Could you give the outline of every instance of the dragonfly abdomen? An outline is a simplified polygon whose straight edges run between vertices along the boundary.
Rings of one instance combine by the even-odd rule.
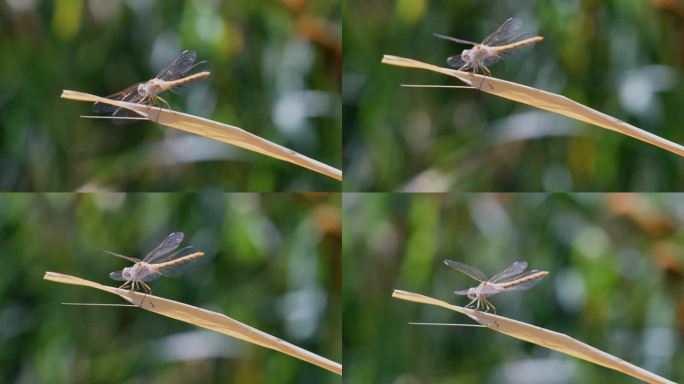
[[[177,80],[165,81],[164,86],[164,91],[196,80],[205,78],[209,76],[211,72],[205,71],[203,72],[199,72]]]
[[[163,263],[153,264],[155,269],[159,270],[165,268],[174,266],[188,262],[204,256],[204,252],[197,252],[179,258],[177,259],[168,261]]]
[[[516,42],[501,46],[496,46],[490,47],[490,52],[497,55],[501,53],[505,52],[521,47],[531,44],[535,44],[543,40],[543,36],[537,36],[521,40]]]
[[[506,282],[497,284],[503,289],[513,287],[519,285],[524,284],[533,280],[538,280],[544,278],[549,273],[546,271],[538,271],[540,272],[533,273],[527,276],[521,278]]]

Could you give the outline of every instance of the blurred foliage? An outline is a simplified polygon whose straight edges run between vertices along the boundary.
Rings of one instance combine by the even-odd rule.
[[[309,383],[340,383],[337,375],[294,358],[136,308],[65,306],[60,302],[123,303],[118,297],[92,289],[42,281],[45,271],[65,273],[116,286],[121,284],[108,278],[108,274],[131,264],[103,253],[103,249],[141,258],[172,231],[185,231],[184,244],[190,244],[207,254],[177,278],[161,278],[151,283],[153,294],[217,311],[335,361],[341,361],[341,246],[340,196],[324,194],[134,194],[104,193],[98,194],[0,194],[0,241],[3,250],[0,259],[0,358],[0,383],[87,383],[136,382],[157,383],[267,383],[286,382]]]
[[[93,0],[59,1],[9,0],[0,2],[0,160],[2,190],[41,191],[102,190],[131,191],[176,191],[213,189],[245,191],[311,191],[340,190],[339,182],[290,164],[241,149],[146,122],[115,126],[110,121],[81,119],[79,115],[92,115],[89,104],[59,99],[61,90],[70,89],[106,96],[153,77],[184,49],[196,49],[199,60],[208,60],[213,68],[210,78],[191,84],[188,96],[167,95],[174,109],[231,124],[337,168],[341,167],[341,113],[340,100],[341,56],[340,3],[334,0],[228,1],[143,1]]]
[[[677,382],[684,382],[684,348],[681,341],[684,333],[684,200],[676,195],[591,194],[493,194],[413,195],[349,194],[344,197],[343,294],[344,331],[343,335],[345,376],[350,383],[608,383],[637,382],[620,373],[481,328],[411,325],[407,322],[474,323],[466,317],[444,309],[390,298],[393,289],[407,290],[465,306],[467,299],[451,292],[475,286],[477,282],[443,264],[443,259],[453,259],[478,267],[490,277],[517,260],[528,260],[530,269],[548,270],[551,274],[529,291],[501,293],[490,298],[499,314],[560,332]]]
[[[462,85],[458,80],[428,72],[392,67],[379,63],[384,54],[408,57],[446,67],[446,58],[468,47],[432,37],[435,32],[479,42],[509,17],[520,17],[525,31],[545,37],[544,41],[508,60],[491,66],[494,76],[560,94],[670,140],[684,144],[684,111],[681,107],[684,94],[682,67],[684,60],[684,4],[680,1],[505,1],[348,0],[343,19],[344,38],[343,87],[345,190],[492,191],[642,191],[681,190],[684,186],[684,162],[678,156],[622,135],[472,90],[454,89],[400,88],[400,84]]]

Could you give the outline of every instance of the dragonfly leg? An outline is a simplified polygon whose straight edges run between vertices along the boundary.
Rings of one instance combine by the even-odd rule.
[[[145,296],[146,297],[149,293],[151,296],[152,291],[150,287],[146,283],[142,282],[140,282],[144,290],[146,291]],[[155,307],[153,303],[150,300],[150,304],[153,306],[151,307]],[[144,302],[144,297],[143,300]],[[141,303],[142,305],[142,302]]]
[[[118,288],[120,289],[126,289],[123,287],[125,287],[131,283],[131,281],[127,281]]]
[[[164,103],[167,108],[168,109],[170,110],[171,108],[169,104],[166,100],[159,96],[156,96],[156,98],[160,101]]]
[[[485,74],[485,77],[491,77],[492,75],[490,69],[483,65],[481,68]],[[483,78],[479,88],[481,90],[483,83],[484,85],[485,78]],[[492,90],[493,90],[493,88],[490,83],[489,85]]]
[[[477,300],[477,298],[474,299],[463,308],[471,308],[471,307]]]
[[[163,108],[159,105],[159,101],[160,101],[166,105],[167,109],[171,109],[170,105],[169,104],[166,100],[161,97],[157,95],[151,95],[150,98],[151,104],[158,107],[160,111]],[[158,119],[159,115],[158,113],[155,123],[158,123]]]
[[[484,301],[485,300],[487,304],[487,308],[489,312],[490,309],[493,310],[494,314],[496,314],[496,309],[494,305],[487,299],[485,297]]]

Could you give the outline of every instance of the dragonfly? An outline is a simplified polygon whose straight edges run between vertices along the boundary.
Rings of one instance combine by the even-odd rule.
[[[448,266],[455,269],[480,282],[479,286],[461,290],[455,291],[455,295],[465,295],[472,301],[464,308],[473,308],[477,310],[483,309],[487,313],[491,308],[496,314],[496,309],[487,297],[497,293],[515,290],[525,290],[530,288],[537,284],[541,279],[548,275],[548,271],[542,271],[534,270],[524,273],[528,265],[527,261],[516,261],[508,267],[494,276],[490,280],[483,272],[478,269],[463,263],[447,259],[443,262]]]
[[[203,256],[204,252],[196,252],[188,254],[186,252],[194,247],[188,246],[177,250],[184,237],[183,232],[173,232],[166,237],[160,244],[146,255],[142,260],[109,251],[104,251],[111,255],[122,258],[135,263],[133,266],[123,268],[123,270],[110,273],[109,277],[117,281],[125,281],[118,289],[130,288],[130,290],[138,290],[142,289],[145,293],[151,294],[151,288],[146,283],[159,279],[162,276],[171,277],[175,277],[181,274],[185,268],[193,261]]]
[[[109,96],[106,98],[121,101],[156,106],[160,102],[170,109],[169,103],[158,95],[161,93],[170,90],[176,93],[183,93],[190,82],[210,76],[209,63],[205,61],[196,62],[197,54],[194,50],[185,50],[167,67],[162,70],[151,80],[135,84],[119,92]],[[126,122],[126,118],[137,116],[133,111],[104,103],[98,102],[93,105],[93,111],[98,114],[109,115],[115,117],[123,117],[123,119],[114,119],[118,123]]]
[[[503,55],[515,49],[537,43],[543,40],[543,36],[525,37],[528,35],[520,32],[522,24],[520,20],[515,18],[509,18],[495,31],[489,35],[479,44],[469,41],[435,33],[433,36],[458,43],[474,46],[472,48],[463,50],[460,54],[451,56],[447,60],[447,64],[460,70],[466,70],[471,69],[474,73],[483,72],[490,76],[491,74],[489,67],[503,57]]]

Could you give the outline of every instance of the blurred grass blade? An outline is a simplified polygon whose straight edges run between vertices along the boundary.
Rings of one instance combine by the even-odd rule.
[[[394,290],[392,297],[402,300],[437,306],[461,313],[483,325],[495,331],[535,344],[618,371],[649,383],[666,383],[673,384],[675,383],[651,372],[634,365],[573,338],[567,335],[515,320],[500,316],[452,305],[446,302],[415,293],[398,290]]]
[[[656,146],[684,157],[684,146],[672,142],[603,113],[571,100],[564,96],[544,91],[539,89],[495,78],[437,66],[411,59],[388,55],[384,55],[381,63],[396,66],[428,70],[457,78],[467,84],[476,88],[481,91],[562,115],[580,121],[618,132]]]
[[[73,276],[50,272],[45,272],[44,280],[67,284],[86,286],[102,290],[117,295],[141,308],[178,320],[234,337],[255,344],[278,351],[328,370],[339,375],[342,375],[342,365],[317,355],[259,330],[237,321],[225,315],[171,300],[138,292],[115,288]]]
[[[100,97],[85,93],[63,89],[61,97],[65,99],[90,102],[100,102],[128,109],[151,121],[167,126],[233,145],[298,165],[337,180],[342,180],[342,171],[300,154],[294,151],[259,137],[240,128],[180,112],[140,104],[124,102]]]

